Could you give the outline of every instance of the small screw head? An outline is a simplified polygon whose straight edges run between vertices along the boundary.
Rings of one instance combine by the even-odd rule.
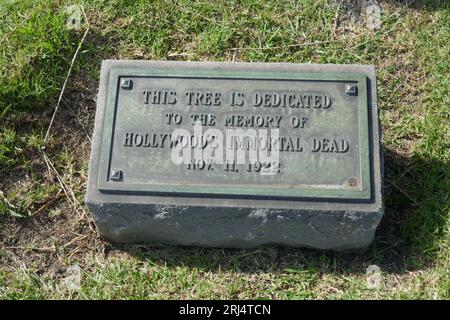
[[[354,177],[350,178],[349,177],[348,182],[347,180],[349,186],[352,187],[356,187],[358,184],[358,179]]]

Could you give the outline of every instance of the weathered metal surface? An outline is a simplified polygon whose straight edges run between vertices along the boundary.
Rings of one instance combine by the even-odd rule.
[[[365,199],[370,198],[367,84],[364,73],[339,72],[331,73],[299,73],[207,71],[188,71],[122,68],[111,71],[108,86],[108,93],[100,167],[99,188],[103,191],[119,191],[197,194],[211,194],[271,197],[299,197]],[[279,171],[272,175],[262,175],[257,164],[250,162],[238,164],[235,159],[227,159],[224,151],[223,161],[205,159],[194,168],[196,158],[191,163],[177,164],[170,160],[176,138],[173,131],[181,128],[191,132],[193,148],[198,148],[212,141],[204,137],[196,139],[193,125],[196,119],[203,120],[203,134],[209,129],[221,130],[221,141],[213,141],[228,149],[234,147],[248,153],[250,149],[269,147],[268,140],[257,136],[259,130],[279,130],[279,138],[273,145],[280,151]],[[227,145],[227,139],[234,129],[256,129],[256,136],[234,136],[233,145]],[[120,178],[112,174],[121,171]]]

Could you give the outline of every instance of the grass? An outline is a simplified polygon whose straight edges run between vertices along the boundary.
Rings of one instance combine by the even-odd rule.
[[[76,61],[46,149],[69,192],[69,201],[53,173],[49,172],[40,152],[48,125],[71,60],[86,27],[67,29],[65,8],[73,3],[66,1],[8,1],[0,3],[0,297],[6,299],[45,299],[50,298],[97,299],[226,298],[323,299],[450,299],[450,115],[449,108],[450,6],[447,1],[417,0],[406,6],[402,1],[382,0],[382,27],[378,30],[368,30],[362,15],[346,6],[323,0],[281,1],[277,2],[257,0],[196,2],[190,1],[81,1],[90,23],[90,30]],[[107,58],[139,59],[290,62],[303,63],[346,63],[375,64],[377,71],[379,102],[385,158],[385,182],[386,212],[373,245],[365,252],[336,253],[302,249],[270,247],[253,250],[226,250],[144,245],[116,246],[96,238],[95,229],[83,203],[100,63]],[[377,289],[367,286],[366,268],[373,263],[381,267],[381,284]],[[80,289],[69,289],[66,284],[70,265],[80,265],[81,271]]]
[[[64,74],[74,50],[73,42],[77,38],[65,29],[66,17],[61,13],[54,14],[58,9],[57,4],[43,1],[35,1],[32,6],[29,1],[2,1],[0,16],[2,23],[0,31],[2,35],[2,54],[0,58],[1,73],[0,82],[1,89],[0,94],[0,113],[5,113],[8,109],[21,110],[28,110],[48,107],[48,97],[54,95],[59,91],[61,82],[64,78]]]

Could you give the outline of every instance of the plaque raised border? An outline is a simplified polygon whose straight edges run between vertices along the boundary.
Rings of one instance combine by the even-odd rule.
[[[98,184],[99,191],[106,193],[135,193],[159,195],[178,195],[215,196],[234,196],[238,197],[275,199],[279,198],[294,199],[308,199],[351,200],[363,202],[372,199],[372,181],[370,165],[369,131],[369,105],[367,93],[367,77],[364,73],[352,72],[323,72],[319,73],[307,72],[273,72],[261,71],[243,72],[219,70],[165,70],[116,67],[110,70],[107,88],[107,97],[102,139],[99,167]],[[264,80],[289,81],[315,81],[335,83],[342,83],[342,87],[349,84],[356,84],[358,88],[357,94],[358,104],[358,138],[360,165],[359,185],[351,190],[337,189],[319,189],[312,186],[306,186],[301,188],[267,187],[254,187],[234,185],[183,185],[183,180],[178,184],[160,184],[117,182],[112,180],[110,163],[114,146],[113,141],[116,116],[116,110],[121,87],[121,80],[130,80],[143,77],[162,78],[182,78],[188,81],[194,79],[215,79],[264,81]]]

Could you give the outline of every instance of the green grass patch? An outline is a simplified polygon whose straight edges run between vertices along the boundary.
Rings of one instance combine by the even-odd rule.
[[[10,110],[31,111],[37,109],[48,107],[50,98],[61,89],[61,84],[64,79],[70,64],[71,58],[76,49],[79,38],[77,32],[70,30],[66,27],[67,14],[63,11],[64,7],[62,1],[52,1],[48,0],[30,1],[24,0],[12,1],[8,0],[1,3],[0,8],[0,62],[0,115],[4,115]]]

